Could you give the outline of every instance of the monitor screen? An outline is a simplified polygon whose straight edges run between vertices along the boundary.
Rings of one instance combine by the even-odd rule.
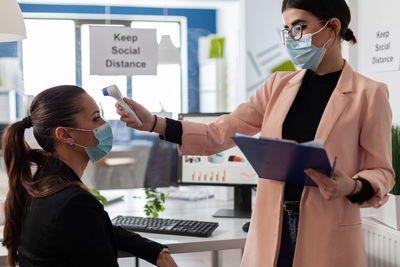
[[[183,156],[179,158],[179,171],[178,182],[188,184],[229,185],[256,185],[258,177],[255,171],[237,146],[232,147],[232,148],[210,156]],[[204,123],[208,124],[215,121],[220,116],[225,113],[190,113],[188,114],[180,114],[179,119],[183,121],[188,121]]]
[[[257,186],[258,176],[243,154],[237,146],[235,146],[229,149],[210,156],[181,156],[178,160],[178,184],[207,185],[234,186],[234,209],[221,209],[212,215],[215,217],[229,217],[250,218],[251,214],[251,202],[252,188]],[[190,113],[186,114],[179,114],[179,120],[196,122],[208,124],[215,121],[220,116],[228,113]]]

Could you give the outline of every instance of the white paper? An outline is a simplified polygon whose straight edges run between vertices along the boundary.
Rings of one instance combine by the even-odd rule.
[[[301,145],[303,145],[311,147],[320,148],[324,148],[323,143],[324,142],[320,139],[315,139],[317,140],[313,140],[308,142],[301,143]]]

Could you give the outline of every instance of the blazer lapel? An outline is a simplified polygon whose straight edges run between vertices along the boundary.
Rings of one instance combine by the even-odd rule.
[[[315,139],[321,139],[325,144],[325,142],[336,123],[336,122],[345,109],[348,104],[349,104],[350,100],[346,93],[350,93],[352,91],[353,83],[353,71],[350,66],[346,61],[337,85],[333,92],[325,109],[318,127],[316,134]]]
[[[288,83],[282,90],[277,101],[274,106],[278,107],[280,108],[275,109],[273,113],[275,115],[270,117],[270,125],[274,125],[276,132],[272,134],[277,138],[282,138],[282,127],[283,123],[296,96],[300,87],[305,74],[307,70],[300,70],[294,77],[290,79]]]

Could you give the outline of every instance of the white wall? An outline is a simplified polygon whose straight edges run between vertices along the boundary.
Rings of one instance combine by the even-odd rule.
[[[369,49],[367,41],[372,32],[378,25],[394,25],[394,30],[397,27],[398,36],[400,36],[400,18],[399,14],[400,6],[400,0],[349,0],[352,11],[353,18],[356,30],[356,36],[358,39],[358,43],[354,51],[350,52],[351,56],[356,56],[356,60],[351,61],[352,66],[360,73],[375,80],[383,82],[388,85],[390,95],[390,99],[393,115],[393,123],[400,124],[400,71],[382,72],[370,72],[367,68],[367,60],[371,60],[368,54]]]
[[[244,74],[241,70],[243,60],[241,51],[244,51],[244,42],[242,42],[244,32],[244,28],[241,23],[241,18],[242,14],[240,1],[234,1],[230,2],[226,2],[223,8],[218,8],[217,19],[217,32],[219,36],[225,37],[225,47],[224,56],[226,60],[226,86],[227,90],[226,97],[228,97],[226,111],[232,111],[243,99],[241,91],[244,87],[242,86],[244,79]]]
[[[281,0],[245,0],[245,38],[246,46],[245,50],[246,56],[246,82],[247,96],[251,95],[268,77],[271,73],[271,69],[277,66],[288,58],[281,41],[280,32],[283,27],[283,22],[281,14]]]

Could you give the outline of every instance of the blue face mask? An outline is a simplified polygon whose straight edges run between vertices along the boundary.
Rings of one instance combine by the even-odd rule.
[[[95,136],[96,137],[98,141],[98,145],[95,147],[90,147],[92,146],[87,147],[79,144],[76,144],[73,139],[70,140],[70,144],[79,146],[85,148],[85,150],[89,157],[91,161],[96,162],[105,157],[110,153],[112,147],[113,139],[112,129],[111,128],[110,123],[107,122],[92,130],[81,129],[73,128],[69,128],[71,129],[85,131],[93,131]],[[65,127],[68,128],[70,127]]]
[[[326,52],[326,44],[333,38],[330,38],[321,48],[317,47],[312,44],[312,36],[320,32],[327,26],[328,22],[323,28],[312,34],[304,34],[300,40],[294,40],[290,37],[287,36],[285,40],[285,46],[291,60],[297,68],[304,69],[309,69],[313,70],[317,68],[320,64]]]

